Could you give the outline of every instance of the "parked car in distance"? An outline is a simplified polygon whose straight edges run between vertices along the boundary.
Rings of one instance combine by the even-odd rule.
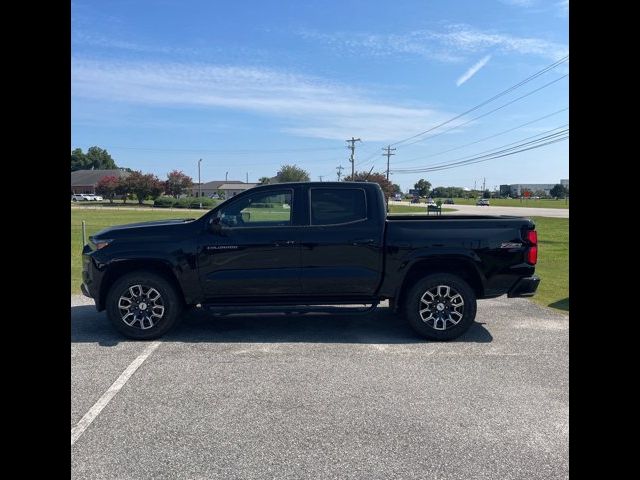
[[[489,200],[485,198],[481,198],[477,200],[476,205],[477,206],[490,206]]]
[[[73,194],[71,200],[74,201],[102,201],[103,197],[98,195],[90,194]]]
[[[450,198],[444,201],[444,204],[451,205],[455,204],[454,203],[454,200]]]
[[[414,197],[411,200],[411,202],[412,204],[416,203],[420,203],[420,201],[418,197]]]
[[[434,340],[449,340],[459,337],[473,325],[478,298],[533,296],[540,280],[534,275],[537,258],[537,233],[531,219],[513,216],[467,215],[387,215],[386,198],[377,182],[298,182],[259,186],[238,194],[197,219],[162,220],[108,227],[90,236],[82,251],[82,293],[94,299],[98,311],[106,310],[108,319],[121,334],[141,341],[161,337],[179,321],[183,309],[201,308],[220,313],[312,312],[345,314],[345,309],[335,305],[371,305],[348,313],[368,313],[384,300],[389,300],[390,311],[403,316],[419,335]],[[273,204],[268,215],[253,215],[258,205]]]
[[[433,198],[428,198],[426,201],[427,206],[434,205],[436,205],[435,200],[434,202]]]

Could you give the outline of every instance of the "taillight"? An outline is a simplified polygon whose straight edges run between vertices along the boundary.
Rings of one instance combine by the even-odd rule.
[[[530,245],[526,252],[526,262],[534,266],[537,262],[537,255],[538,251],[537,242],[537,232],[534,230],[528,230],[526,236],[527,241]]]
[[[527,233],[527,241],[532,244],[535,245],[537,245],[537,232],[534,230],[528,230]]]

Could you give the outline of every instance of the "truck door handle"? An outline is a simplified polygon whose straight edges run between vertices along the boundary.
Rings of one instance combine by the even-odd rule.
[[[357,240],[352,240],[351,242],[353,246],[370,245],[374,243],[376,241],[373,239],[355,239]]]
[[[296,243],[296,241],[292,240],[279,240],[281,241],[276,241],[274,242],[274,246],[288,246],[295,245]]]

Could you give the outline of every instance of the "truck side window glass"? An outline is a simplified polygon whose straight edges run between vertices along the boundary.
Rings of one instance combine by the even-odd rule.
[[[291,225],[292,203],[292,190],[285,190],[283,191],[274,191],[259,193],[245,197],[223,208],[218,214],[221,225],[232,227],[281,226],[286,226]]]
[[[367,219],[365,190],[354,188],[312,188],[310,197],[311,199],[311,225],[326,225],[350,223]]]

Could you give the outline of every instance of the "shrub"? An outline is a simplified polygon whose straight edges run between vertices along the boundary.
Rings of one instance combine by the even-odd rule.
[[[282,209],[284,204],[280,203],[252,203],[250,207],[253,208],[278,208]]]
[[[204,208],[210,208],[217,204],[213,199],[206,197],[197,198],[199,197],[184,197],[176,200],[173,206],[175,208],[188,208],[195,209],[199,208],[201,202],[203,207]]]
[[[154,207],[165,208],[173,207],[176,203],[177,201],[175,198],[171,197],[164,196],[157,198],[154,202]]]

